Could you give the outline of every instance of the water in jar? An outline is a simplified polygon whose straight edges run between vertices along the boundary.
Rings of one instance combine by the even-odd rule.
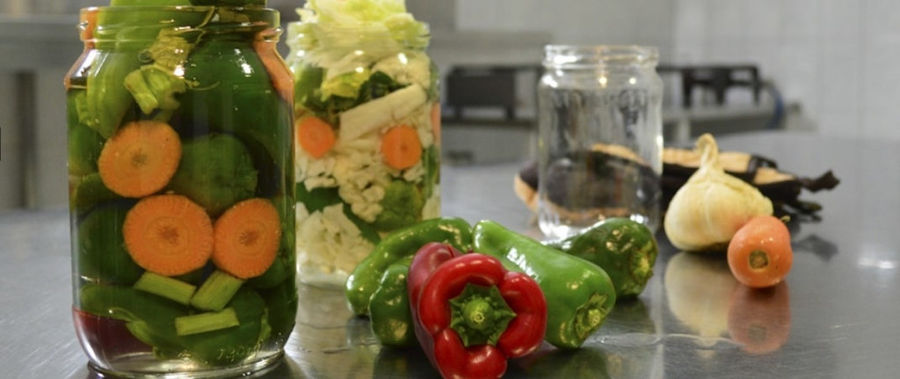
[[[636,80],[624,80],[624,85],[618,86],[600,75],[599,86],[577,86],[578,81],[568,82],[545,75],[539,90],[539,228],[550,238],[562,238],[575,234],[601,220],[612,217],[624,217],[643,223],[654,230],[659,224],[660,179],[661,166],[658,162],[662,141],[658,107],[651,106],[659,100],[655,90],[634,85]],[[598,76],[590,75],[591,80],[597,80]]]

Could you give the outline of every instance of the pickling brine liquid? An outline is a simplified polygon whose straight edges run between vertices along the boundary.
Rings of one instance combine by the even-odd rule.
[[[660,135],[659,115],[648,108],[648,91],[635,88],[623,87],[619,89],[582,89],[551,88],[543,86],[539,91],[540,122],[539,137],[539,199],[538,212],[539,228],[550,238],[562,238],[573,235],[604,219],[612,217],[624,217],[643,223],[653,230],[659,225],[660,181],[661,163],[657,162],[661,149],[662,139]]]
[[[292,99],[290,73],[274,49],[280,32],[278,12],[264,8],[113,6],[84,9],[81,14],[84,52],[66,78],[68,152],[73,288],[73,316],[76,333],[92,368],[104,376],[217,377],[248,375],[278,363],[295,322],[298,298],[295,280]]]

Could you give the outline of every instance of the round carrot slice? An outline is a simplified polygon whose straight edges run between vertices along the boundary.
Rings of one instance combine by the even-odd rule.
[[[184,196],[178,195],[159,195],[142,199],[126,215],[123,230],[125,245],[133,260],[140,266],[149,271],[166,276],[181,275],[195,270],[204,266],[211,256],[214,244],[212,223],[205,210]]]
[[[383,137],[381,147],[383,155],[387,164],[391,167],[400,170],[412,167],[421,159],[422,151],[422,147],[416,130],[408,126],[397,126],[390,129]]]
[[[336,139],[334,131],[330,125],[319,118],[311,116],[302,118],[297,121],[296,127],[297,141],[304,150],[310,155],[315,158],[321,158],[334,146]]]
[[[164,188],[176,171],[181,157],[181,143],[176,132],[166,123],[154,121],[136,121],[126,125],[105,143],[98,160],[98,169],[104,185],[118,195],[135,198],[150,195]]]
[[[228,209],[215,223],[215,241],[212,259],[215,265],[220,269],[238,278],[246,279],[262,275],[274,261],[279,247],[281,232],[281,225],[278,212],[269,199],[255,198],[240,202]]]

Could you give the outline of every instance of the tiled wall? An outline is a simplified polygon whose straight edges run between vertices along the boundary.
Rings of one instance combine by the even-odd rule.
[[[542,31],[552,33],[555,43],[581,44],[640,44],[658,46],[662,56],[669,56],[672,47],[673,9],[675,0],[558,0],[554,1],[538,0],[457,0],[456,26],[461,30],[495,30],[512,32],[523,31]]]
[[[821,132],[829,135],[900,138],[900,1],[892,0],[561,0],[553,2],[530,0],[457,0],[456,23],[460,30],[541,31],[552,33],[555,43],[633,43],[659,46],[663,62],[675,63],[755,63],[760,65],[763,75],[773,81],[787,101],[800,103],[806,118]]]
[[[900,138],[900,16],[900,0],[675,0],[674,55],[679,62],[754,62],[760,64],[764,75],[773,79],[787,99],[801,101],[806,114],[824,134],[835,135]]]

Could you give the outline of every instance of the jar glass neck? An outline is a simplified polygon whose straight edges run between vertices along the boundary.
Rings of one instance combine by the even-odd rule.
[[[654,68],[658,62],[658,53],[656,47],[651,47],[631,45],[606,45],[588,46],[566,45],[546,45],[543,64],[547,69],[560,69],[564,70],[571,69],[595,69],[605,67],[613,68],[637,67]]]
[[[239,35],[264,31],[272,31],[264,34],[269,35],[274,34],[276,38],[280,33],[279,11],[263,8],[217,7],[207,6],[110,6],[85,8],[81,10],[79,28],[82,41],[89,43],[110,43],[123,44],[147,42],[155,40],[161,31],[170,31],[180,34],[187,34],[201,30],[203,33]]]

